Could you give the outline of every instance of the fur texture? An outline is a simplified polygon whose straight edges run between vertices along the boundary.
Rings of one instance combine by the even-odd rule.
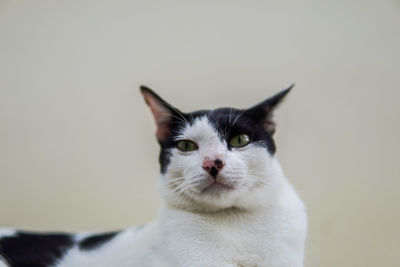
[[[101,234],[35,234],[11,230],[0,231],[0,267],[47,266],[73,267],[80,266],[117,266],[122,267],[143,266],[243,266],[302,267],[307,227],[305,208],[302,202],[286,178],[275,156],[276,147],[273,138],[275,125],[272,119],[274,110],[291,89],[291,87],[248,109],[225,108],[184,113],[173,107],[148,88],[141,86],[141,91],[154,117],[157,126],[156,137],[161,147],[159,160],[161,168],[158,186],[164,201],[156,220],[141,228],[131,228],[120,232]]]

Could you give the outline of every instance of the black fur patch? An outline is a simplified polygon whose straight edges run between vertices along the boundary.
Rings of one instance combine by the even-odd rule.
[[[228,108],[221,108],[209,112],[207,116],[210,122],[220,135],[221,139],[226,141],[229,151],[231,148],[229,144],[230,139],[237,135],[242,134],[246,134],[250,137],[250,141],[254,144],[264,147],[273,155],[276,151],[276,147],[272,135],[268,134],[265,130],[262,124],[255,118],[250,110],[240,110]]]
[[[181,112],[163,100],[149,88],[142,86],[141,89],[152,94],[158,100],[160,104],[165,106],[171,113],[171,121],[169,122],[170,134],[166,139],[160,142],[161,149],[159,157],[159,161],[161,166],[161,173],[166,173],[170,161],[171,153],[171,149],[176,146],[176,138],[187,125],[192,125],[198,118],[206,116],[218,133],[222,141],[226,141],[230,150],[229,142],[231,138],[239,134],[247,134],[250,138],[250,142],[259,146],[264,147],[272,156],[276,151],[276,147],[273,139],[273,135],[275,131],[275,124],[272,119],[274,109],[280,104],[283,99],[292,88],[293,85],[288,88],[269,98],[251,108],[243,110],[232,108],[221,108],[213,110],[204,110],[187,113]]]
[[[229,140],[233,137],[239,134],[245,134],[249,135],[251,142],[264,147],[272,154],[274,154],[276,150],[275,144],[272,136],[266,132],[261,123],[257,119],[259,118],[254,118],[252,113],[237,109],[229,108],[222,108],[214,110],[206,110],[198,111],[191,113],[181,114],[190,125],[197,119],[206,116],[220,136],[221,140],[225,140],[228,145],[228,149],[232,149],[229,145]],[[161,148],[159,160],[161,167],[161,172],[165,173],[169,164],[171,154],[170,149],[176,147],[176,142],[175,137],[181,133],[182,127],[182,123],[180,120],[173,118],[171,125],[171,134],[167,140],[160,144]]]
[[[10,267],[43,267],[52,266],[56,261],[61,259],[65,252],[73,246],[74,242],[71,236],[66,234],[60,234],[56,233],[52,234],[40,234],[25,232],[17,232],[15,235],[4,237],[0,240],[0,254],[6,261]]]
[[[210,111],[199,111],[191,113],[184,113],[180,112],[172,118],[170,125],[171,132],[168,138],[164,142],[160,142],[161,149],[160,151],[159,160],[161,168],[161,173],[165,174],[165,173],[170,162],[171,153],[170,150],[176,147],[176,136],[180,135],[183,128],[187,126],[187,124],[191,125],[196,119],[207,114]]]
[[[119,232],[112,232],[108,233],[105,233],[94,235],[87,237],[78,243],[80,244],[78,245],[81,250],[92,250],[97,248],[101,246],[105,243],[109,241],[115,237]]]
[[[272,135],[266,132],[262,124],[258,121],[258,117],[254,116],[252,112],[231,108],[222,108],[214,110],[205,110],[184,114],[181,115],[188,121],[191,126],[196,119],[206,116],[219,135],[222,142],[223,140],[228,144],[228,148],[230,151],[229,140],[239,134],[248,134],[251,142],[260,146],[265,147],[268,152],[272,154],[276,153],[276,147]],[[159,160],[161,167],[161,172],[165,173],[169,164],[171,154],[170,149],[175,147],[176,143],[175,137],[181,133],[182,127],[182,122],[178,120],[171,122],[171,135],[166,141],[160,144],[161,148]]]

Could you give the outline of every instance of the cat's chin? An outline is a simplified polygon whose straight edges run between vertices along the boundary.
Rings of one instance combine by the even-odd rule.
[[[201,198],[207,197],[218,198],[224,196],[229,195],[235,191],[237,184],[224,177],[219,175],[215,178],[209,175],[204,175],[202,178],[202,182],[196,185],[196,187],[190,189],[191,193]]]
[[[212,178],[206,179],[202,185],[195,188],[191,188],[189,194],[193,200],[197,205],[197,209],[200,205],[204,210],[216,210],[228,208],[232,206],[235,200],[240,196],[241,192],[238,187],[239,185],[235,183],[229,182],[221,177],[216,179]]]
[[[202,190],[201,194],[217,194],[221,192],[234,190],[234,187],[230,185],[214,180],[203,189]]]
[[[209,176],[205,180],[204,184],[199,188],[198,192],[202,194],[216,194],[223,193],[227,191],[231,191],[235,189],[233,184],[227,181],[224,178],[218,177],[215,180],[214,178]]]
[[[189,189],[182,193],[182,197],[178,197],[166,198],[165,200],[168,205],[181,209],[190,211],[199,212],[215,212],[232,208],[246,209],[248,205],[238,205],[242,203],[241,198],[249,191],[241,189],[239,184],[232,187],[213,182],[201,190],[193,188]]]
[[[176,189],[167,187],[164,181],[173,180],[177,178],[166,177],[160,178],[160,186],[162,193],[165,197],[166,204],[186,210],[197,211],[216,211],[229,208],[234,207],[243,194],[244,194],[249,190],[246,190],[247,186],[231,179],[223,175],[219,175],[215,178],[206,174],[197,176],[198,181],[189,187],[186,187],[184,191],[177,192]],[[171,192],[175,192],[174,195],[170,195]]]

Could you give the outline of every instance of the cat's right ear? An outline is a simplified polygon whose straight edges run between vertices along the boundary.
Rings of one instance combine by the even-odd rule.
[[[267,133],[272,136],[274,134],[276,126],[273,120],[273,112],[279,105],[285,97],[291,90],[294,86],[294,84],[271,97],[245,111],[249,114],[256,120],[261,123]]]
[[[161,143],[167,139],[171,132],[171,125],[173,117],[176,116],[177,110],[169,104],[148,87],[141,85],[140,89],[146,103],[149,107],[153,115],[154,119],[156,123],[157,130],[156,131],[156,136],[157,140]]]

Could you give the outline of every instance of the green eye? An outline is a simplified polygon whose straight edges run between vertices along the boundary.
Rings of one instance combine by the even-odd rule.
[[[190,151],[197,150],[198,148],[197,144],[192,141],[188,140],[179,140],[178,142],[177,140],[176,146],[179,150],[184,151]]]
[[[244,134],[240,134],[231,138],[229,142],[232,147],[243,147],[250,143],[250,139],[248,135]]]

